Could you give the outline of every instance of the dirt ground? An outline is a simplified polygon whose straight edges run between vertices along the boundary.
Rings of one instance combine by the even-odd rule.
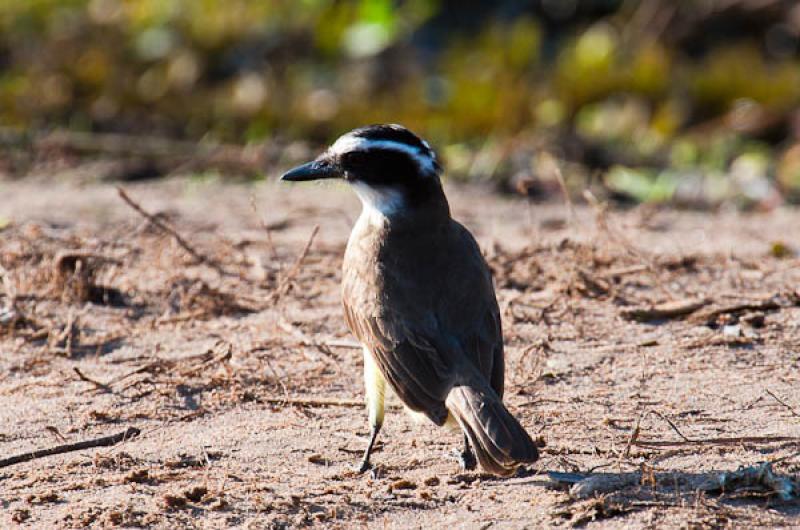
[[[361,353],[344,326],[339,303],[340,265],[346,239],[360,208],[348,189],[313,185],[229,184],[187,178],[125,186],[129,198],[153,219],[122,200],[113,185],[31,179],[0,182],[0,323],[0,458],[138,429],[139,435],[115,445],[50,456],[0,468],[0,526],[42,528],[141,526],[168,528],[273,528],[315,526],[334,528],[536,528],[562,526],[621,528],[800,527],[800,501],[782,499],[754,483],[730,484],[722,493],[707,484],[721,473],[770,461],[776,475],[798,479],[800,464],[800,210],[780,209],[767,213],[697,213],[642,207],[609,213],[600,206],[577,206],[573,217],[563,204],[542,205],[491,195],[478,188],[449,188],[453,214],[474,231],[494,270],[505,329],[508,405],[543,447],[541,461],[508,480],[459,471],[454,453],[461,436],[413,420],[394,404],[374,455],[375,471],[361,476],[351,471],[365,445],[368,427],[362,403]],[[593,473],[598,486],[581,482],[568,492],[576,473]]]

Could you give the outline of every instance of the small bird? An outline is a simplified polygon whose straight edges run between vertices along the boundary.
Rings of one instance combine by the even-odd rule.
[[[485,471],[502,476],[512,475],[520,464],[537,461],[538,453],[535,443],[502,403],[504,387],[504,353],[500,315],[489,268],[472,234],[452,217],[440,180],[441,166],[429,144],[400,125],[371,125],[345,133],[315,160],[288,171],[280,178],[285,181],[305,181],[321,179],[342,179],[351,185],[362,201],[363,210],[351,233],[344,256],[342,290],[346,324],[363,346],[364,374],[371,435],[358,471],[363,472],[370,468],[370,455],[384,420],[384,397],[388,385],[410,411],[423,414],[439,427],[447,424],[462,428],[465,446],[459,457],[463,469],[474,469],[477,461]]]

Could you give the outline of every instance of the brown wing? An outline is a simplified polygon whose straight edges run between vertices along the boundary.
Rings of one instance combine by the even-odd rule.
[[[503,397],[504,381],[504,354],[501,319],[490,271],[477,243],[469,231],[454,220],[453,227],[462,252],[460,275],[448,275],[448,296],[442,298],[452,306],[440,311],[442,315],[452,315],[452,320],[445,323],[448,330],[458,338],[463,352],[489,381],[492,387],[499,396]]]
[[[372,353],[382,373],[403,402],[412,409],[424,413],[440,426],[448,417],[444,401],[454,384],[477,368],[498,392],[502,395],[502,337],[498,310],[488,268],[472,236],[460,225],[454,222],[442,229],[447,231],[395,235],[364,233],[350,243],[345,258],[343,284],[343,297],[346,321],[352,332]]]
[[[444,403],[447,393],[452,385],[450,381],[450,368],[442,362],[437,350],[424,336],[417,335],[412,331],[396,326],[403,319],[395,319],[388,315],[376,316],[364,315],[345,302],[345,318],[349,328],[360,341],[367,346],[384,376],[402,401],[413,410],[425,413],[434,423],[441,425],[446,421],[447,413]]]

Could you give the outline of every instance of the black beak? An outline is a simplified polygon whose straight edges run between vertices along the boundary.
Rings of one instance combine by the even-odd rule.
[[[336,178],[342,177],[341,170],[329,161],[322,159],[318,159],[294,168],[282,175],[281,181],[306,181]]]

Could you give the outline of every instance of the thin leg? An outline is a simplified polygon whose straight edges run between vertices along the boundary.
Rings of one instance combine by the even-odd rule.
[[[370,461],[370,455],[379,432],[382,425],[373,425],[371,428],[371,434],[369,443],[364,453],[358,472],[363,473],[368,470],[371,466]]]
[[[377,365],[366,348],[364,348],[364,377],[370,428],[371,430],[370,440],[363,457],[358,472],[362,473],[370,468],[370,455],[384,419],[384,412],[385,380]]]
[[[464,447],[463,451],[459,454],[459,462],[461,466],[462,470],[468,471],[476,468],[477,463],[476,458],[470,446],[468,438],[465,433],[464,438]]]

